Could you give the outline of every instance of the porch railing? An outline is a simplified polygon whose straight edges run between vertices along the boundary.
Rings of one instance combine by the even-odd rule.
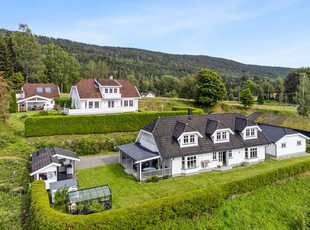
[[[160,169],[152,171],[145,172],[141,172],[141,180],[145,180],[149,177],[152,176],[163,177],[165,175],[171,175],[171,168],[163,168],[165,169]]]

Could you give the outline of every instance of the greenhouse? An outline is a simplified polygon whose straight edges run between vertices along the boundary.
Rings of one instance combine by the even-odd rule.
[[[108,185],[103,185],[105,186],[100,186],[81,190],[73,191],[69,192],[68,195],[69,202],[68,203],[67,210],[69,214],[86,214],[104,211],[112,208],[112,198],[111,191]]]

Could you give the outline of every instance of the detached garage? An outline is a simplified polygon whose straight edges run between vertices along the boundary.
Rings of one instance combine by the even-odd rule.
[[[303,155],[306,151],[307,142],[306,142],[309,138],[302,134],[298,132],[288,128],[269,125],[259,125],[265,135],[271,143],[270,145],[266,147],[266,157],[269,157],[279,159],[295,156]]]

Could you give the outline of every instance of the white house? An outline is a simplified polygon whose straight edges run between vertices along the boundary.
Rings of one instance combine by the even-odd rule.
[[[59,98],[60,93],[59,88],[58,86],[52,83],[27,83],[22,86],[21,90],[22,94],[16,94],[18,107],[18,111],[44,110],[50,110],[54,109],[54,99]]]
[[[130,112],[134,112],[138,111],[138,101],[141,97],[136,87],[131,83],[125,80],[121,79],[114,79],[111,76],[110,79],[83,79],[71,87],[69,97],[72,101],[72,109],[64,109],[64,113],[68,115],[98,114]]]
[[[51,148],[44,148],[35,152],[31,154],[32,160],[32,171],[29,176],[33,176],[34,180],[44,180],[47,189],[52,191],[65,186],[66,185],[69,187],[75,188],[79,185],[75,177],[76,165],[76,161],[80,161],[79,157],[74,152],[67,150],[55,147]]]
[[[140,96],[145,97],[151,97],[151,98],[155,97],[155,93],[149,92],[144,92],[140,94],[142,95]]]
[[[130,144],[118,146],[120,153],[119,161],[124,167],[126,172],[133,175],[140,180],[145,180],[149,176],[161,176],[166,175],[177,176],[190,175],[213,170],[227,170],[233,167],[244,163],[249,164],[254,164],[265,160],[265,149],[270,143],[257,124],[238,113],[195,115],[190,114],[187,116],[165,117],[156,119],[141,129],[135,142]]]
[[[289,157],[295,155],[300,155],[306,152],[307,142],[309,138],[302,134],[298,132],[288,128],[275,126],[270,125],[260,124],[260,127],[264,133],[271,143],[272,144],[266,147],[266,156],[273,158],[279,159]]]

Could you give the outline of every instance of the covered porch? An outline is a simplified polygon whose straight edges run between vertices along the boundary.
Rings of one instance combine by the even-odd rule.
[[[52,109],[53,107],[52,103],[53,103],[51,99],[46,98],[38,96],[34,96],[32,97],[20,100],[17,101],[18,106],[18,110],[19,112],[28,111],[47,110]]]
[[[118,147],[120,151],[119,159],[119,163],[125,168],[125,172],[132,175],[140,181],[146,180],[148,177],[153,176],[162,177],[165,175],[171,175],[171,168],[170,161],[166,162],[161,159],[157,152],[152,152],[142,146],[135,143],[127,144]]]

